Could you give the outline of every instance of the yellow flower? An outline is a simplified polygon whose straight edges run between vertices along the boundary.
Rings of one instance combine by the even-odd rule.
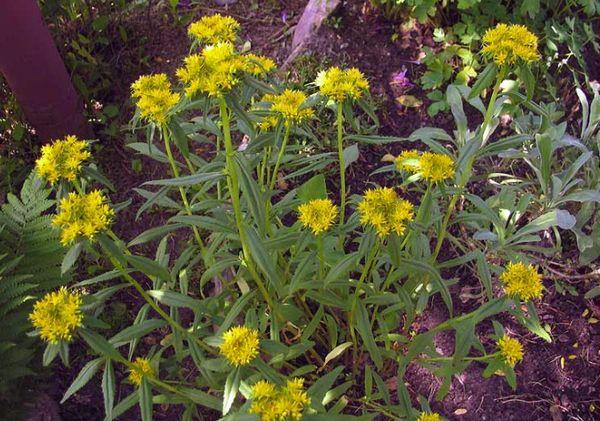
[[[523,359],[523,348],[521,344],[518,340],[511,337],[506,334],[496,342],[498,346],[502,357],[506,364],[513,367],[519,362]]]
[[[252,389],[252,397],[253,401],[249,412],[260,416],[262,421],[281,420],[301,420],[303,409],[310,404],[310,399],[304,389],[304,380],[300,378],[294,378],[287,381],[286,385],[278,388],[274,385],[266,381],[260,381],[255,384]]]
[[[417,420],[418,421],[440,421],[442,420],[441,416],[437,413],[427,412],[422,412],[419,416]]]
[[[172,109],[180,100],[180,94],[172,92],[172,86],[166,74],[160,72],[160,74],[140,76],[132,85],[132,96],[136,101],[136,105],[140,111],[141,117],[155,124],[161,125],[167,122],[169,113]]]
[[[261,416],[261,420],[276,420],[277,418],[276,410],[274,405],[278,392],[275,385],[267,381],[261,380],[253,385],[251,395],[252,399],[252,403],[249,413],[257,414]]]
[[[144,377],[155,377],[155,373],[148,358],[137,357],[135,361],[131,364],[134,366],[130,368],[129,379],[134,385],[140,386]]]
[[[353,68],[342,70],[337,67],[333,67],[325,71],[321,71],[318,75],[315,83],[319,88],[321,94],[326,97],[338,103],[342,102],[347,98],[354,100],[360,99],[369,88],[369,84],[365,77],[360,70]]]
[[[405,150],[397,157],[396,157],[394,161],[397,169],[407,171],[413,172],[418,171],[419,165],[420,152],[416,150]],[[415,162],[405,162],[408,161],[413,161],[418,160]]]
[[[540,56],[538,52],[538,39],[536,35],[530,32],[526,26],[520,25],[507,25],[502,23],[493,28],[488,29],[483,38],[483,45],[482,52],[492,57],[495,63],[500,66],[505,65],[513,65],[519,61],[526,62],[530,62],[538,60]]]
[[[530,264],[526,265],[520,261],[516,263],[509,263],[505,270],[500,277],[501,281],[503,282],[505,291],[508,296],[518,298],[524,301],[528,301],[532,299],[541,298],[543,289],[542,279],[536,268]]]
[[[83,315],[81,311],[82,300],[79,294],[69,292],[65,287],[61,287],[58,291],[46,294],[43,298],[35,303],[33,310],[29,317],[33,325],[40,334],[42,339],[56,345],[59,341],[71,341],[75,330],[82,325],[83,319]]]
[[[53,218],[52,223],[61,229],[61,243],[66,246],[74,241],[81,236],[93,240],[96,234],[107,229],[110,225],[114,214],[114,212],[106,202],[105,198],[100,191],[96,190],[83,195],[73,192],[60,201],[59,209],[59,213]]]
[[[220,347],[220,351],[229,362],[235,366],[243,366],[248,364],[258,355],[259,347],[259,332],[244,326],[237,326],[231,328],[223,334],[223,341]]]
[[[296,420],[300,420],[305,407],[310,404],[310,399],[305,391],[303,387],[304,379],[300,378],[295,378],[287,381],[286,386],[281,389],[275,403],[276,412],[281,420],[285,420],[289,419]]]
[[[264,75],[274,70],[276,66],[275,62],[271,59],[267,57],[249,53],[243,56],[242,56],[245,62],[244,71],[256,77]]]
[[[194,54],[185,58],[183,67],[177,70],[176,75],[185,85],[185,91],[187,96],[192,97],[199,94],[206,94],[210,96],[221,96],[230,90],[239,83],[239,79],[238,74],[244,70],[247,65],[243,57],[237,54],[234,50],[233,44],[227,42],[223,42],[214,45],[210,45],[204,48],[200,54]]]
[[[454,175],[454,162],[452,158],[445,154],[439,154],[430,152],[426,152],[421,155],[419,162],[419,169],[424,179],[433,183],[440,182],[453,177]]]
[[[240,24],[233,18],[229,16],[223,16],[220,14],[216,14],[209,16],[205,16],[190,25],[188,29],[188,34],[200,43],[213,44],[221,42],[234,42],[237,34],[240,28]]]
[[[296,90],[286,89],[280,94],[276,95],[268,94],[263,97],[263,101],[272,103],[271,107],[271,111],[281,115],[287,124],[295,123],[299,123],[314,116],[314,112],[312,108],[303,106],[307,98],[303,92]]]
[[[86,150],[88,145],[85,141],[78,140],[76,136],[67,136],[63,139],[57,140],[51,144],[42,146],[41,156],[36,162],[36,170],[39,175],[47,180],[53,185],[61,179],[70,181],[74,181],[80,169],[83,162],[91,156],[90,152]]]
[[[278,119],[275,115],[271,115],[263,118],[257,125],[260,129],[264,130],[268,130],[278,125]]]
[[[315,199],[303,204],[298,207],[299,219],[303,226],[310,229],[316,235],[317,235],[328,230],[336,219],[338,212],[337,206],[333,204],[331,200],[327,199]]]
[[[378,188],[367,190],[358,208],[361,223],[366,226],[371,225],[380,237],[384,237],[394,232],[398,235],[402,235],[406,228],[408,222],[414,219],[413,205],[409,202],[400,198],[392,188]]]

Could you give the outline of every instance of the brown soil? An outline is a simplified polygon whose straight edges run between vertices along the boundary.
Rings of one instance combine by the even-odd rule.
[[[600,302],[557,293],[552,280],[546,280],[547,293],[538,308],[542,321],[552,327],[553,343],[548,344],[519,327],[514,320],[506,317],[500,321],[525,345],[525,360],[517,366],[518,388],[513,392],[501,377],[495,376],[486,380],[481,377],[482,365],[475,364],[454,380],[449,395],[441,403],[432,399],[440,383],[429,372],[415,365],[411,366],[405,380],[417,406],[416,396],[421,394],[430,400],[432,408],[452,420],[583,420],[600,419],[600,331],[589,317],[600,319]],[[430,27],[417,27],[394,42],[390,41],[395,29],[394,24],[384,20],[363,1],[350,0],[336,13],[342,28],[335,29],[325,24],[311,50],[321,59],[359,67],[369,78],[373,95],[381,103],[379,114],[384,135],[406,136],[419,127],[432,126],[453,130],[452,116],[440,114],[433,120],[426,113],[427,99],[419,88],[413,88],[409,93],[423,99],[424,105],[418,108],[404,108],[396,105],[390,79],[394,73],[406,67],[408,77],[415,82],[423,70],[417,62],[422,45],[432,45]],[[189,49],[184,27],[178,27],[169,22],[162,11],[152,10],[150,14],[140,13],[129,18],[128,26],[144,43],[151,67],[142,69],[124,52],[114,64],[114,97],[109,100],[128,110],[127,100],[130,83],[143,73],[164,71],[172,73]],[[148,180],[166,176],[166,168],[143,159],[141,174],[134,173],[131,164],[134,155],[125,148],[120,139],[103,140],[104,151],[98,158],[106,174],[118,187],[118,193],[111,196],[114,202],[130,199],[134,202],[118,219],[116,230],[123,238],[130,239],[144,230],[163,222],[165,215],[147,213],[137,222],[133,222],[135,212],[142,201],[131,189]],[[282,63],[287,55],[291,38],[287,32],[297,20],[305,1],[289,0],[272,7],[270,2],[253,11],[245,1],[226,9],[202,7],[192,10],[198,16],[216,10],[233,15],[243,24],[243,37],[251,41],[253,49],[270,55]],[[390,183],[385,177],[368,177],[372,171],[381,166],[381,157],[387,153],[395,154],[411,145],[398,143],[383,147],[361,147],[361,160],[351,168],[349,180],[351,193],[361,192],[369,182]],[[95,379],[59,408],[64,420],[99,420],[103,418],[103,406],[99,379]],[[82,348],[74,347],[72,365],[69,369],[54,363],[52,381],[46,389],[57,402],[79,370],[90,358]],[[413,325],[414,330],[423,331],[437,324],[448,316],[441,300],[434,300],[426,312]],[[479,288],[478,282],[467,277],[451,290],[458,313],[472,310],[477,304],[476,300],[461,301],[459,295],[464,285]],[[567,265],[559,270],[568,274],[557,279],[572,286],[581,294],[590,288],[590,281],[569,277],[578,274]],[[133,318],[141,303],[133,292],[120,294],[118,300],[127,304],[126,318]],[[454,345],[452,335],[438,337],[437,345],[442,353],[451,353]],[[156,419],[178,419],[178,413],[167,407],[156,407]],[[117,398],[124,397],[131,387],[124,385],[118,389]],[[484,323],[480,333],[482,337],[491,332],[491,326]],[[588,62],[598,75],[598,56]],[[123,419],[136,419],[140,416],[135,408]],[[393,373],[385,373],[389,385],[396,381]],[[470,113],[473,125],[478,123],[476,115]],[[127,373],[118,372],[118,378],[124,377]],[[590,313],[582,317],[586,308]],[[565,262],[567,256],[558,257]]]

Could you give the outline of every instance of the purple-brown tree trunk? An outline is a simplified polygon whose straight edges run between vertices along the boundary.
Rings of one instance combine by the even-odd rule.
[[[57,139],[69,134],[74,134],[84,138],[92,137],[92,131],[84,116],[82,105],[48,29],[44,22],[36,0],[0,0],[0,69],[23,111],[28,122],[35,130],[37,135],[43,140]]]

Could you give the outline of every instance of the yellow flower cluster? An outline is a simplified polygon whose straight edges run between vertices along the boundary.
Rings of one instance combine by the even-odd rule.
[[[83,319],[83,315],[81,311],[82,300],[80,295],[76,293],[70,293],[64,286],[57,291],[46,294],[43,298],[35,303],[33,310],[29,317],[33,325],[40,334],[42,339],[56,345],[59,341],[71,341],[75,330],[82,325]]]
[[[147,75],[140,76],[132,85],[132,97],[136,99],[136,104],[140,112],[141,117],[155,124],[162,125],[167,122],[169,113],[174,106],[180,101],[180,95],[172,91],[171,83],[165,73],[159,73],[161,74]]]
[[[328,230],[335,220],[338,214],[338,210],[337,206],[333,204],[331,200],[327,199],[315,199],[303,204],[298,207],[299,219],[303,226],[310,229],[315,235],[317,235]]]
[[[291,420],[300,420],[305,407],[310,404],[310,399],[304,389],[304,379],[298,378],[294,378],[287,381],[286,385],[279,388],[269,382],[262,380],[256,383],[252,388],[252,397],[253,401],[250,409],[250,413],[259,415],[262,421]]]
[[[83,162],[91,156],[90,152],[86,150],[88,145],[85,141],[80,140],[75,136],[66,136],[66,138],[56,141],[51,144],[42,146],[41,156],[36,162],[36,170],[39,176],[45,179],[53,185],[61,179],[70,181],[74,181],[80,169]]]
[[[484,35],[482,52],[490,56],[498,66],[512,65],[520,61],[525,62],[530,62],[538,60],[540,56],[538,52],[538,39],[536,35],[530,32],[526,26],[520,25],[508,25],[501,23],[495,27],[488,29]]]
[[[337,67],[332,67],[327,70],[321,71],[318,75],[315,84],[319,87],[320,93],[324,96],[338,103],[342,102],[347,98],[354,100],[360,99],[369,88],[369,84],[362,72],[355,68],[344,70]]]
[[[417,419],[417,421],[440,421],[442,420],[441,416],[437,413],[427,412],[422,412]]]
[[[235,51],[233,44],[226,41],[212,45],[206,46],[200,54],[194,54],[185,58],[183,67],[178,69],[176,73],[178,78],[184,83],[186,95],[192,97],[198,94],[206,94],[217,97],[221,96],[239,83],[240,74],[244,72],[256,76],[260,76],[272,70],[275,66],[274,62],[270,59],[252,54],[242,55]]]
[[[272,103],[271,107],[271,111],[281,116],[287,124],[296,124],[313,117],[314,115],[314,110],[309,107],[303,106],[307,98],[304,92],[296,90],[286,89],[279,95],[268,94],[263,97],[262,101]]]
[[[361,202],[358,207],[361,223],[366,226],[372,226],[380,237],[384,237],[394,232],[398,235],[402,235],[406,228],[408,222],[414,219],[413,205],[406,200],[400,198],[394,190],[390,188],[379,188],[367,190]]]
[[[237,326],[231,328],[223,334],[223,341],[219,348],[221,353],[233,366],[243,366],[249,364],[258,355],[259,349],[259,332],[244,326]]]
[[[188,29],[188,34],[200,43],[211,44],[215,44],[221,42],[234,42],[237,34],[240,28],[240,24],[233,18],[229,16],[223,16],[220,14],[215,14],[210,16],[205,16],[190,25]]]
[[[137,357],[135,361],[132,364],[128,378],[135,385],[140,386],[144,377],[154,377],[155,375],[154,369],[152,367],[149,359],[141,357]]]
[[[505,291],[508,296],[518,298],[524,301],[528,301],[534,299],[542,297],[543,287],[541,276],[533,265],[526,265],[521,262],[509,263],[505,270],[499,278],[503,282]]]
[[[408,150],[403,152],[395,159],[395,163],[398,170],[402,170],[414,173],[419,173],[426,180],[433,183],[441,182],[454,176],[454,162],[450,155],[427,152],[421,154],[415,150]]]
[[[498,346],[502,357],[506,364],[513,367],[519,362],[523,359],[523,348],[521,344],[518,340],[511,337],[506,334],[496,342]]]
[[[274,61],[266,56],[262,56],[251,53],[249,53],[242,56],[245,62],[244,71],[249,74],[256,77],[265,75],[265,74],[269,73],[275,69],[276,65]]]
[[[82,235],[92,241],[96,234],[107,229],[110,225],[114,214],[114,212],[106,202],[105,198],[100,191],[95,190],[83,195],[72,192],[66,197],[61,200],[59,206],[59,213],[53,218],[52,223],[61,229],[61,243],[66,246],[70,244]]]

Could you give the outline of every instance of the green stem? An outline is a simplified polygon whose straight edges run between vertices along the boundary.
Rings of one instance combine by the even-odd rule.
[[[337,139],[338,155],[340,170],[340,218],[339,222],[340,230],[340,249],[343,249],[345,237],[342,228],[344,224],[345,217],[346,197],[345,161],[343,150],[343,103],[337,103],[337,117],[336,121],[337,129]]]
[[[270,296],[255,267],[249,250],[246,232],[241,208],[239,183],[233,159],[235,154],[232,143],[230,127],[229,111],[224,97],[220,97],[220,116],[222,121],[226,158],[227,184],[230,195],[236,223],[239,234],[242,247],[242,251],[245,259],[247,269],[255,282],[268,305],[275,314],[283,319],[279,314]]]
[[[321,281],[323,280],[324,276],[324,269],[325,265],[324,260],[323,239],[322,235],[318,234],[317,236],[316,234],[316,241],[318,254],[319,262],[319,277]]]
[[[439,253],[447,231],[450,218],[455,206],[462,191],[465,187],[470,177],[474,161],[474,157],[469,158],[464,166],[462,174],[462,179],[456,191],[453,195],[449,204],[440,230],[435,248],[430,261],[435,262]],[[481,128],[480,134],[482,141],[481,148],[485,143],[488,137],[485,132],[489,126],[492,116],[496,100],[500,90],[500,86],[507,72],[507,68],[504,66],[501,68],[490,99]]]
[[[485,144],[489,135],[486,136],[486,132],[489,126],[492,116],[495,104],[500,90],[500,86],[506,75],[507,71],[506,66],[502,66],[499,73],[490,98],[483,122],[481,128],[482,143],[481,147],[483,147]]]
[[[286,148],[287,143],[289,139],[291,125],[286,122],[286,126],[284,136],[278,154],[276,162],[271,179],[269,186],[269,190],[272,191],[274,187],[277,180],[278,172],[281,162],[283,156]]]
[[[175,329],[181,332],[186,337],[188,337],[189,332],[162,309],[147,293],[137,280],[134,279],[125,269],[118,259],[113,256],[108,250],[106,250],[110,260],[113,265],[121,274],[138,292],[147,303],[166,321]],[[216,351],[214,350],[200,339],[198,338],[194,338],[201,347],[205,350],[212,353],[216,353]]]
[[[166,153],[174,176],[179,177],[180,176],[179,169],[176,164],[172,152],[170,142],[170,137],[167,129],[164,126],[163,131],[163,135],[165,146]],[[196,241],[197,242],[202,256],[206,259],[206,250],[198,229],[196,226],[192,226],[192,230]],[[179,190],[186,213],[190,216],[192,215],[192,211],[185,191],[182,186],[179,186]],[[189,168],[192,170],[192,167]]]
[[[353,373],[358,373],[358,343],[354,329],[355,313],[361,288],[371,269],[371,266],[379,250],[380,243],[376,242],[367,258],[361,275],[356,285],[354,294],[352,298],[351,306],[348,318],[348,326],[353,344]]]

